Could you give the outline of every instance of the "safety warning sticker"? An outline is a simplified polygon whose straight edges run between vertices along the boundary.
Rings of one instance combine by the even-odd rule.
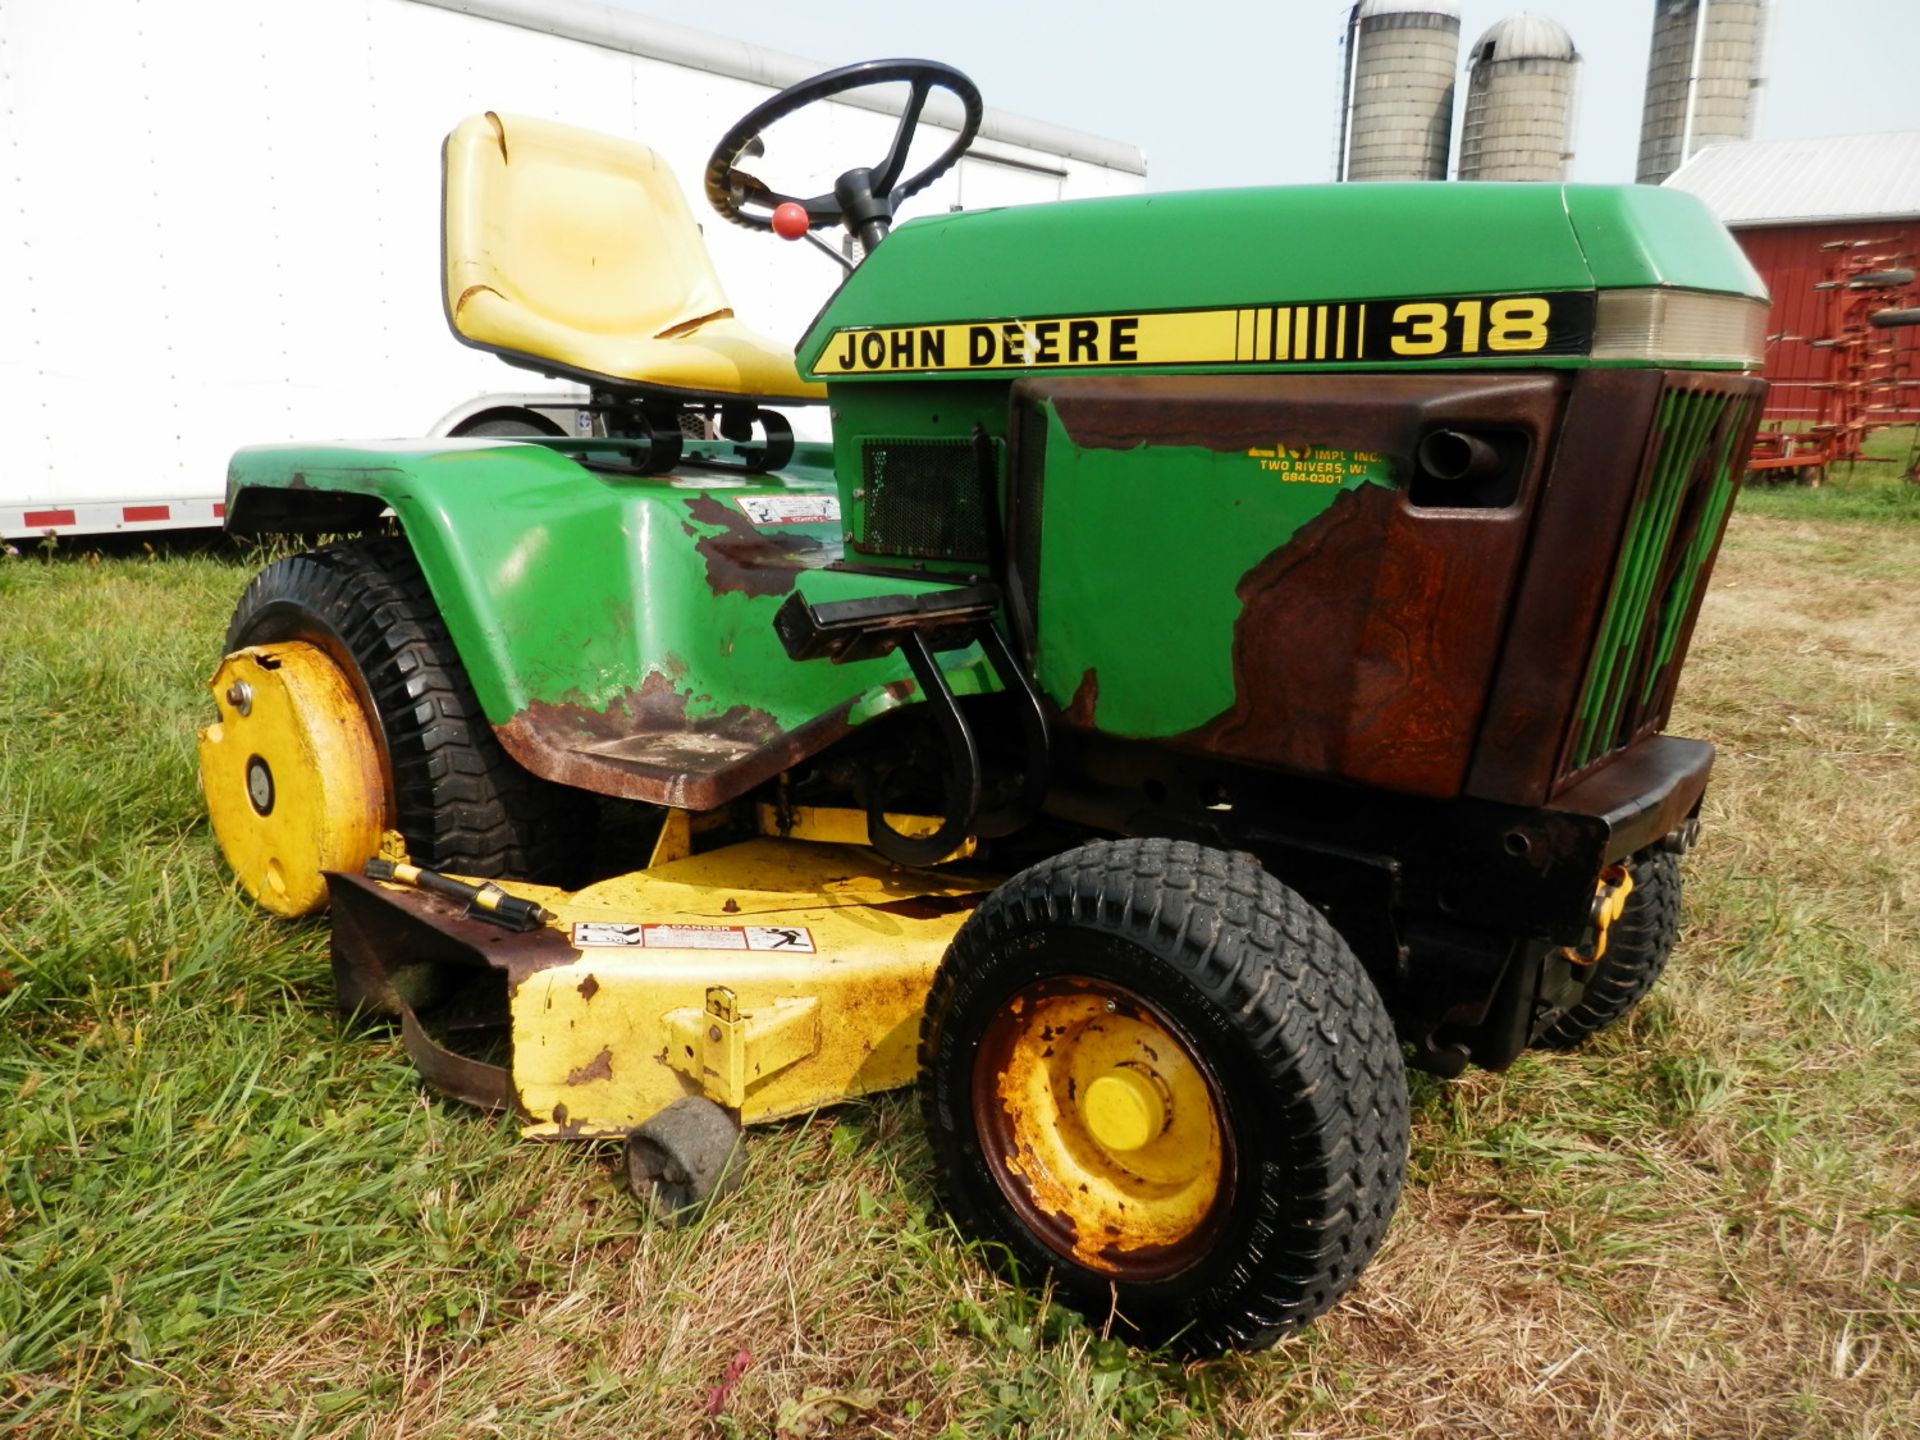
[[[572,927],[572,942],[576,948],[632,948],[816,953],[810,929],[799,926],[728,926],[724,925],[575,922]]]
[[[752,523],[759,526],[839,523],[840,510],[837,496],[829,494],[792,494],[783,496],[738,496],[736,502]]]

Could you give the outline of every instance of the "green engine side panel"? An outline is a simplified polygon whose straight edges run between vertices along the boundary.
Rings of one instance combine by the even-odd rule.
[[[670,477],[616,476],[588,469],[547,445],[512,441],[456,440],[405,443],[254,447],[235,454],[229,475],[229,515],[238,514],[261,489],[369,495],[392,507],[413,549],[487,717],[522,764],[553,778],[670,804],[713,801],[709,791],[674,792],[655,772],[732,766],[752,750],[833,718],[844,730],[915,698],[909,670],[897,656],[847,665],[789,660],[772,629],[775,610],[797,588],[815,602],[938,588],[927,582],[821,570],[840,555],[839,522],[755,524],[741,500],[831,501],[834,487],[825,447],[809,447],[783,477],[728,476],[692,468]],[[576,749],[589,770],[619,761],[643,777],[624,789],[532,751]],[[976,650],[945,656],[956,693],[990,688],[990,673]],[[622,751],[622,735],[643,737]]]
[[[1244,604],[1236,588],[1243,576],[1351,489],[1395,485],[1392,461],[1383,454],[1347,451],[1331,456],[1279,444],[1259,455],[1189,446],[1078,448],[1049,405],[1045,502],[1047,539],[1040,560],[1036,670],[1041,689],[1062,709],[1097,707],[1101,732],[1133,738],[1165,737],[1196,729],[1234,706],[1233,635]],[[1179,500],[1168,504],[1174,476]]]

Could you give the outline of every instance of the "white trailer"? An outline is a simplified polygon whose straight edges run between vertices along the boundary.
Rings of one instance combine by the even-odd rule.
[[[708,210],[699,190],[708,152],[729,124],[772,92],[826,66],[580,0],[201,0],[158,5],[137,0],[0,0],[0,536],[12,538],[218,525],[229,454],[252,442],[451,433],[498,405],[536,405],[575,428],[582,393],[457,344],[443,320],[439,273],[440,140],[460,118],[483,109],[528,114],[640,139],[667,156],[694,205],[737,313],[763,333],[798,338],[842,273],[815,249],[732,227]],[[1146,166],[1138,148],[990,109],[973,153],[902,214],[1141,191]],[[893,119],[864,104],[816,106],[769,140],[763,178],[783,190],[794,166],[827,175],[880,157]],[[928,146],[949,144],[958,109],[929,107]]]

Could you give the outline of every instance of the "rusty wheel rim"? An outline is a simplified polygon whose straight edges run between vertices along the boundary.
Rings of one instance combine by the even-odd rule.
[[[1176,1023],[1146,997],[1110,981],[1063,975],[1024,986],[1005,1000],[984,1027],[971,1075],[971,1107],[987,1165],[1006,1201],[1029,1231],[1063,1258],[1120,1281],[1155,1281],[1177,1275],[1210,1251],[1223,1226],[1233,1185],[1235,1160],[1220,1084]]]

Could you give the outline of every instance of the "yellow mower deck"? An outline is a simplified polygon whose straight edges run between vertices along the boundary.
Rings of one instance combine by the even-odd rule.
[[[471,916],[455,901],[342,873],[331,874],[336,976],[342,1002],[400,1013],[409,1051],[432,1084],[464,1099],[519,1111],[532,1138],[619,1137],[686,1095],[704,1095],[752,1124],[909,1083],[915,1077],[918,1028],[928,986],[952,935],[997,879],[982,874],[897,868],[867,849],[759,837],[613,878],[572,893],[519,883],[504,887],[559,917],[541,929],[517,934]],[[433,1038],[404,997],[419,966],[431,965],[438,979],[503,975],[510,1049],[500,1064],[463,1057]]]

